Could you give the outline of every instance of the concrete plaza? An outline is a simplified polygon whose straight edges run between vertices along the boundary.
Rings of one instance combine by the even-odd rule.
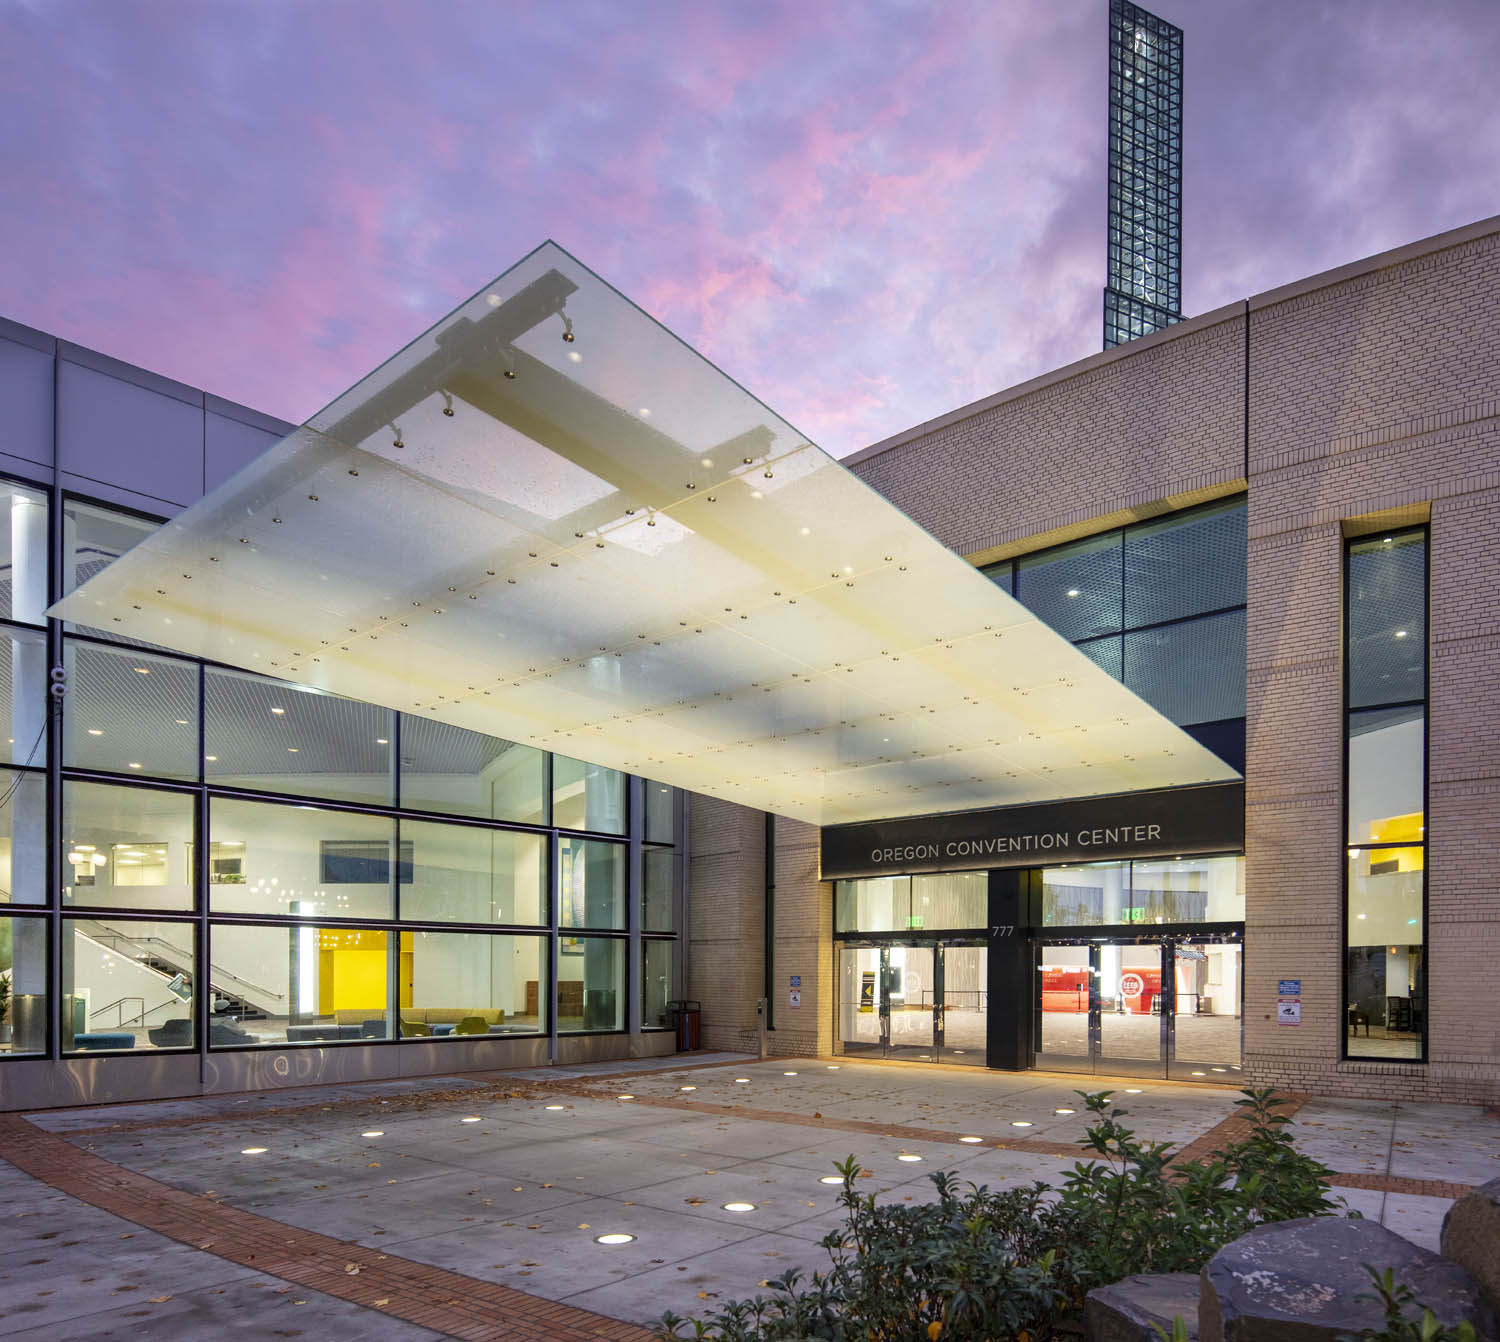
[[[1060,1179],[1076,1157],[1085,1122],[1076,1090],[1114,1089],[1140,1136],[1184,1146],[1209,1140],[1234,1111],[1235,1091],[1212,1086],[823,1059],[767,1061],[701,1053],[672,1060],[330,1087],[0,1116],[0,1175],[0,1336],[20,1338],[197,1337],[236,1333],[371,1339],[433,1337],[641,1337],[608,1321],[651,1322],[669,1308],[686,1315],[756,1291],[790,1267],[810,1272],[827,1264],[819,1241],[842,1221],[832,1164],[852,1153],[868,1173],[859,1186],[885,1200],[925,1200],[939,1168],[992,1187]],[[1303,1103],[1294,1128],[1299,1144],[1335,1171],[1336,1190],[1352,1208],[1432,1247],[1444,1210],[1458,1189],[1500,1175],[1500,1120],[1476,1108],[1317,1099]],[[597,1242],[606,1233],[634,1236],[622,1245]],[[248,1252],[240,1242],[287,1247]]]

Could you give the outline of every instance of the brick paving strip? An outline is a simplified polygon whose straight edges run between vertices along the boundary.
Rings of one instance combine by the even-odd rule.
[[[62,1192],[173,1239],[250,1268],[457,1338],[477,1340],[523,1338],[544,1342],[650,1342],[650,1331],[506,1287],[301,1229],[174,1188],[80,1149],[73,1140],[90,1132],[142,1130],[264,1118],[371,1105],[372,1100],[340,1099],[329,1105],[315,1104],[103,1125],[58,1136],[38,1128],[19,1115],[0,1113],[0,1157]],[[641,1094],[628,1102],[707,1115],[879,1136],[917,1143],[960,1144],[960,1132]],[[413,1094],[403,1102],[409,1108],[458,1101],[471,1105],[511,1098],[527,1099],[553,1093],[595,1099],[613,1099],[621,1082],[660,1072],[743,1065],[743,1059],[583,1077],[536,1080],[493,1074],[494,1086],[455,1092]],[[1327,1182],[1340,1187],[1453,1198],[1469,1191],[1469,1184],[1372,1174],[1332,1172]],[[1250,1122],[1235,1112],[1177,1151],[1172,1163],[1203,1158],[1251,1133]],[[983,1147],[1078,1160],[1095,1159],[1081,1144],[1008,1137],[984,1137]],[[1287,1095],[1279,1112],[1290,1118],[1307,1102],[1307,1095]]]
[[[981,1143],[963,1143],[960,1132],[796,1113],[659,1096],[635,1095],[630,1103],[704,1114],[879,1136],[913,1143],[922,1142],[1005,1150],[1076,1160],[1094,1160],[1098,1157],[1080,1144],[1011,1137],[984,1137]],[[1457,1199],[1475,1185],[1445,1181],[1332,1171],[1326,1182],[1332,1186]],[[1251,1136],[1253,1124],[1237,1112],[1220,1121],[1175,1153],[1168,1165],[1207,1159],[1217,1150]],[[600,1088],[597,1077],[538,1082],[539,1086],[550,1091],[596,1099],[614,1098],[615,1088]],[[1279,1114],[1290,1119],[1308,1102],[1308,1095],[1282,1093]]]
[[[478,1342],[524,1338],[540,1342],[651,1342],[649,1330],[492,1283],[288,1225],[180,1190],[79,1149],[74,1143],[36,1127],[17,1114],[0,1114],[0,1157],[63,1193],[169,1238],[243,1266],[455,1338]]]

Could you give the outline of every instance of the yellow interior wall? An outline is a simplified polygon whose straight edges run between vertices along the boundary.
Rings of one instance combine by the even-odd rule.
[[[1371,823],[1372,842],[1382,843],[1397,842],[1420,842],[1423,837],[1423,813],[1419,811],[1405,815],[1391,817]],[[1401,869],[1408,869],[1404,860]]]
[[[319,953],[319,1013],[325,1015],[340,1009],[375,1008],[384,1011],[387,995],[386,972],[386,954],[383,945],[375,947],[347,946],[322,947]]]

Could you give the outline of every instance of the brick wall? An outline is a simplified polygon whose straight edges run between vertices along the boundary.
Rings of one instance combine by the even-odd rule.
[[[1081,534],[1161,510],[1166,500],[1186,501],[1215,496],[1243,479],[1244,321],[1241,307],[1214,312],[1127,347],[1098,355],[857,454],[846,464],[951,548],[982,561],[1021,541],[1033,548],[1077,531]]]
[[[1248,645],[1246,1072],[1249,1079],[1324,1093],[1474,1101],[1500,1099],[1500,986],[1491,969],[1500,954],[1500,750],[1500,621],[1493,606],[1500,589],[1500,368],[1500,234],[1470,229],[1446,246],[1414,247],[1330,282],[1311,281],[1252,301],[1250,337],[1250,481]],[[1356,518],[1420,516],[1431,510],[1430,752],[1428,817],[1430,1054],[1427,1065],[1339,1062],[1344,1024],[1340,985],[1342,863],[1341,593],[1344,523]],[[1276,979],[1302,978],[1303,1025],[1279,1028],[1274,1022]]]
[[[759,1031],[754,1005],[761,994],[764,936],[764,814],[729,802],[694,793],[690,799],[688,892],[690,939],[686,959],[686,998],[701,1000],[703,1011],[703,1043],[706,1048],[757,1052]]]
[[[831,1053],[833,1019],[832,884],[819,881],[819,830],[814,826],[782,818],[777,820],[774,976],[775,1003],[772,1047],[778,1055],[815,1056]],[[801,1007],[791,1008],[789,1001],[791,976],[801,977]]]
[[[759,1050],[759,1022],[755,1007],[764,990],[765,821],[763,813],[695,793],[691,800],[689,876],[690,932],[686,976],[688,997],[702,1000],[704,1047],[755,1052]],[[833,1009],[832,886],[818,880],[819,830],[813,826],[780,817],[776,823],[773,986],[775,995],[768,1051],[781,1055],[814,1056],[831,1052]],[[801,1005],[793,1009],[789,997],[792,975],[800,977]]]

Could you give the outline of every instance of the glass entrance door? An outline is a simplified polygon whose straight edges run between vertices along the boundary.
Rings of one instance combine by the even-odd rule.
[[[942,986],[940,1057],[943,1062],[984,1067],[987,1063],[988,956],[987,947],[945,944],[939,948]]]
[[[1162,997],[1164,943],[1093,942],[1074,945],[1043,945],[1041,954],[1036,1021],[1036,1066],[1043,1069],[1112,1074],[1164,1076],[1166,1055]]]
[[[1170,1016],[1169,1075],[1178,1078],[1228,1082],[1237,1077],[1241,1069],[1243,948],[1239,941],[1183,940],[1173,947],[1175,1004]]]
[[[939,1045],[938,1030],[941,1012],[937,948],[930,946],[891,946],[886,949],[886,990],[889,1019],[889,1056],[926,1061],[936,1060]]]
[[[1098,1038],[1098,948],[1087,945],[1045,945],[1041,949],[1037,1008],[1034,1014],[1036,1067],[1046,1070],[1093,1072]]]
[[[842,946],[839,950],[839,988],[837,1009],[839,1040],[845,1053],[982,1066],[986,1065],[987,949],[981,945],[931,943],[923,945]]]
[[[884,1056],[886,1046],[888,1019],[881,990],[883,951],[880,947],[844,947],[839,950],[838,1014],[839,1040],[845,1053]]]
[[[1230,1081],[1240,1070],[1242,947],[1238,939],[1177,937],[1139,942],[1097,940],[1073,945],[1042,946],[1034,1034],[1037,1068],[1115,1075]]]
[[[1161,942],[1134,943],[1096,942],[1076,945],[1046,945],[1042,947],[1036,1025],[1036,1066],[1045,1069],[1111,1074],[1165,1076],[1166,1024],[1163,1016],[1162,983],[1165,944]]]
[[[1109,1074],[1164,1076],[1166,1021],[1163,1012],[1164,957],[1169,953],[1162,942],[1135,944],[1105,944],[1094,947],[1099,960],[1100,1004],[1099,1048],[1096,1057],[1096,1071]]]

